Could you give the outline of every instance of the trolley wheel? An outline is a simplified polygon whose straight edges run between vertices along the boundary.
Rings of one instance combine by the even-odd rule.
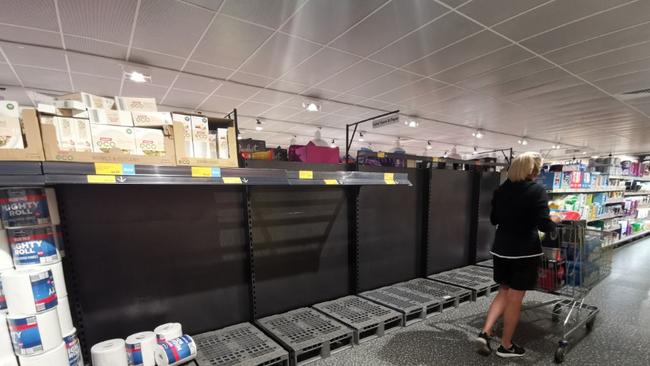
[[[558,322],[560,318],[561,308],[562,310],[562,305],[560,304],[555,304],[553,308],[552,315],[552,321],[554,322]]]
[[[591,332],[593,330],[596,318],[594,315],[588,322],[587,320],[586,326],[587,332]]]
[[[557,349],[555,353],[554,358],[555,363],[559,364],[564,362],[567,350],[567,347],[565,346],[560,345]]]

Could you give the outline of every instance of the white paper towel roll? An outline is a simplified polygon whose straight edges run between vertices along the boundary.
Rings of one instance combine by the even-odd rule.
[[[166,323],[155,328],[153,333],[156,333],[158,343],[164,342],[164,341],[172,339],[181,337],[183,335],[182,326],[180,323]]]
[[[58,207],[58,203],[56,197],[55,188],[45,188],[45,192],[47,200],[48,209],[50,217],[51,223],[54,225],[60,225],[60,220]]]
[[[13,315],[19,315],[34,314],[52,309],[58,304],[54,281],[51,270],[46,269],[32,268],[7,271],[2,273],[1,281],[9,313]]]
[[[98,343],[92,346],[91,350],[92,366],[128,366],[127,353],[126,354],[125,341],[122,339],[113,339]]]
[[[155,358],[158,366],[174,366],[183,364],[195,359],[197,351],[196,345],[191,337],[187,335],[184,335],[178,338],[168,340],[156,346],[155,351]]]
[[[61,234],[58,228],[50,225],[43,225],[39,226],[19,227],[6,229],[8,240],[11,246],[13,261],[15,266],[53,264],[61,259],[58,249],[58,242],[61,241]]]
[[[15,357],[13,353],[13,348],[6,319],[6,314],[0,312],[0,366],[17,366],[17,362]]]
[[[67,297],[58,298],[58,305],[56,308],[58,314],[61,331],[63,335],[69,334],[75,330],[72,319],[68,298]]]
[[[127,355],[130,366],[155,366],[155,362],[154,349],[157,344],[156,341],[156,336],[154,332],[148,331],[130,335],[125,341],[126,345]]]
[[[38,355],[30,356],[19,356],[19,361],[21,366],[69,366],[67,353],[64,341],[63,343],[61,340],[59,345],[53,349],[47,352]]]
[[[67,291],[64,273],[62,263],[60,260],[52,264],[42,265],[18,266],[17,269],[48,269],[52,271],[53,278],[56,291],[58,298],[67,297]]]
[[[11,248],[8,240],[6,231],[1,229],[0,230],[0,271],[13,268],[13,260],[11,256]]]
[[[76,334],[76,330],[77,329],[73,328],[72,332],[64,335],[63,339],[66,346],[67,354],[68,356],[69,366],[84,366],[83,357],[79,340]]]
[[[7,315],[8,324],[13,345],[14,351],[17,355],[30,356],[44,353],[58,347],[62,342],[62,336],[56,309],[52,309],[48,311],[34,315],[26,316]]]

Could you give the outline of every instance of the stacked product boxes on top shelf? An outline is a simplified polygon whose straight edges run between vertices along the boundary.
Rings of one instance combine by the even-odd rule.
[[[543,172],[537,179],[539,183],[547,187],[548,190],[566,190],[589,189],[609,188],[609,177],[600,173],[587,171],[587,166],[580,164],[566,165],[561,166],[561,170],[555,165],[551,171]]]

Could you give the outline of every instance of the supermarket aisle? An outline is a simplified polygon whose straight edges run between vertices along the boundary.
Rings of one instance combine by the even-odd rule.
[[[483,298],[477,302],[464,305],[458,309],[450,311],[361,346],[313,364],[319,366],[363,365],[374,366],[402,365],[407,366],[432,365],[507,365],[511,364],[540,365],[552,364],[552,356],[556,346],[555,338],[544,331],[545,324],[525,322],[520,325],[516,339],[527,349],[528,355],[522,360],[503,360],[494,355],[486,358],[475,353],[471,341],[482,324],[483,317],[490,300]],[[650,365],[650,353],[647,348],[650,343],[650,238],[617,250],[614,259],[612,274],[592,291],[587,302],[599,306],[601,310],[593,332],[580,340],[569,352],[563,365]],[[527,296],[526,303],[545,301],[553,297],[533,291]]]

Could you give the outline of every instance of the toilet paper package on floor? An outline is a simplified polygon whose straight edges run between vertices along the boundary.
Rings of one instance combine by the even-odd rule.
[[[153,333],[156,333],[157,341],[159,343],[172,339],[181,337],[183,335],[182,326],[180,323],[166,323],[155,328]]]
[[[183,364],[195,359],[197,350],[196,345],[191,337],[187,335],[182,336],[174,339],[168,340],[156,346],[155,355],[156,362],[158,366],[174,366]]]
[[[47,311],[54,308],[58,304],[58,300],[51,271],[46,269],[32,268],[34,269],[20,269],[7,271],[3,272],[1,280],[8,311],[11,315],[24,314],[33,314]]]
[[[12,228],[7,229],[7,235],[11,247],[14,265],[17,267],[25,265],[38,265],[55,263],[60,260],[57,241],[61,240],[61,235],[56,227],[48,226],[35,226],[31,227]]]
[[[67,297],[58,298],[58,305],[56,308],[58,315],[62,334],[69,334],[75,330],[72,319],[69,302]]]
[[[34,315],[7,315],[8,325],[15,353],[20,356],[27,356],[38,355],[52,350],[63,344],[58,317],[56,309],[53,309],[46,312]],[[67,360],[67,354],[65,359]]]
[[[17,363],[13,352],[13,348],[11,339],[6,319],[6,314],[0,313],[0,366],[13,366],[17,365]]]
[[[38,355],[29,356],[25,356],[19,355],[19,361],[21,366],[69,366],[65,343],[61,341],[58,346],[51,350]]]
[[[62,261],[58,261],[51,264],[43,265],[20,266],[16,269],[37,269],[50,270],[52,273],[55,288],[58,298],[67,297],[67,291],[64,273],[62,263]]]
[[[65,345],[68,357],[68,362],[69,366],[84,366],[83,358],[80,344],[79,340],[76,334],[76,329],[73,328],[72,332],[65,334],[63,338]]]
[[[128,337],[125,342],[129,366],[155,366],[155,358],[154,353],[156,344],[156,336],[154,332],[147,331],[134,334]]]
[[[91,350],[92,366],[128,366],[128,362],[125,341],[122,339],[113,339],[98,343],[92,346]]]
[[[13,261],[11,253],[11,249],[10,244],[8,240],[7,234],[5,230],[0,229],[0,271],[13,268]]]
[[[8,188],[0,190],[0,215],[5,228],[34,225],[49,224],[50,219],[46,196],[44,190],[40,188]]]

